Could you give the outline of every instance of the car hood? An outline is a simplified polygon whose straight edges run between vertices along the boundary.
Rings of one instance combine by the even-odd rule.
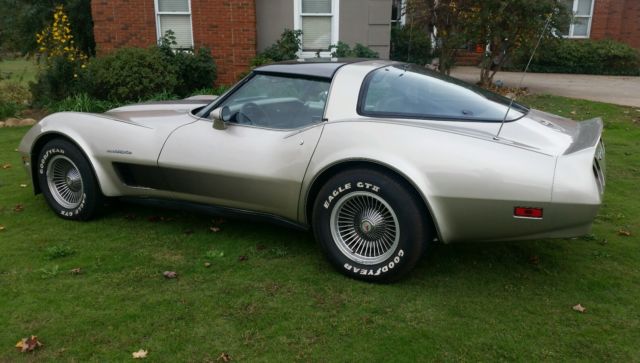
[[[105,112],[102,116],[144,127],[153,128],[157,128],[163,126],[177,126],[194,120],[190,112],[195,109],[206,105],[215,98],[203,98],[152,102],[125,106],[116,108]]]

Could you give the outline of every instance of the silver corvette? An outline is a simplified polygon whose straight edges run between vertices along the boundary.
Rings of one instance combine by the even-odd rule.
[[[50,207],[63,219],[86,220],[96,215],[106,197],[137,197],[208,208],[214,211],[259,216],[311,230],[332,264],[347,276],[372,281],[393,280],[411,271],[431,242],[485,241],[569,237],[588,233],[602,201],[605,184],[605,158],[601,134],[604,125],[600,119],[577,122],[522,106],[500,96],[413,65],[387,61],[330,61],[320,62],[288,62],[259,67],[221,97],[196,97],[184,100],[140,104],[117,108],[101,114],[62,112],[45,117],[26,134],[19,148],[37,194],[42,192]]]

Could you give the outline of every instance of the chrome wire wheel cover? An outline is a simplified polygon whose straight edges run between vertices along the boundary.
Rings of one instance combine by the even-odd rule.
[[[79,170],[73,161],[64,155],[55,155],[48,164],[46,175],[49,190],[54,199],[63,207],[67,209],[75,209],[81,204],[84,190],[82,177]]]
[[[362,191],[350,193],[342,197],[336,204],[332,211],[330,219],[331,232],[335,243],[342,253],[352,261],[366,265],[372,265],[382,263],[392,256],[396,250],[399,242],[400,230],[397,216],[389,204],[376,194]]]

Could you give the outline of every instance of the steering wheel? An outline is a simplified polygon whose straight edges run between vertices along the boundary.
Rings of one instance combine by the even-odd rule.
[[[248,102],[242,106],[238,113],[236,117],[238,124],[245,124],[254,125],[256,121],[259,123],[266,123],[268,119],[267,114],[256,104],[252,102]]]

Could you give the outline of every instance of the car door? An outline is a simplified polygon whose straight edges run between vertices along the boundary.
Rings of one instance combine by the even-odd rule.
[[[219,101],[216,107],[223,110],[226,130],[213,129],[211,119],[203,118],[175,130],[167,140],[159,157],[158,164],[171,188],[179,199],[277,215],[292,220],[296,220],[300,190],[306,169],[322,132],[324,108],[330,81],[323,79],[312,79],[283,75],[255,74],[232,94]]]

